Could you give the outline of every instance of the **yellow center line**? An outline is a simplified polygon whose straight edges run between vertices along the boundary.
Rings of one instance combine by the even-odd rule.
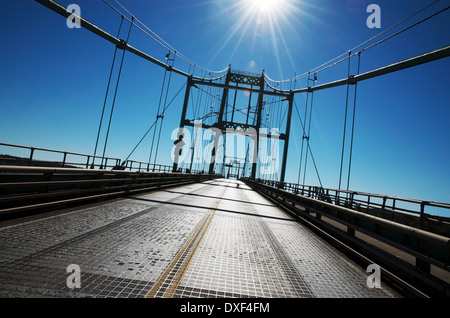
[[[176,289],[183,278],[189,266],[197,248],[203,238],[205,233],[209,226],[217,208],[221,201],[227,188],[225,187],[215,205],[205,214],[197,225],[192,233],[166,269],[146,296],[146,298],[154,298],[174,268],[179,262],[181,258],[196,237],[198,237],[189,253],[185,258],[164,297],[170,298],[172,297]]]

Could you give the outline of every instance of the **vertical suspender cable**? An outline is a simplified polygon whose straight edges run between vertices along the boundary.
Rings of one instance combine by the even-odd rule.
[[[156,134],[157,124],[158,126],[158,121],[160,117],[160,110],[165,84],[166,79],[167,69],[165,69],[163,79],[160,96],[157,112],[156,119],[156,126],[153,135],[151,147],[149,157],[149,164],[150,166],[152,156],[154,143]],[[156,166],[153,166],[153,172],[155,167]]]
[[[193,129],[193,133],[194,137],[191,140],[190,154],[189,171],[192,171],[193,163],[193,159],[195,148],[195,139],[196,141],[195,132],[195,125]],[[195,121],[195,108],[194,95],[192,91],[190,94],[191,101],[194,117],[194,123]],[[193,75],[192,73],[191,75]],[[188,169],[187,167],[186,169]],[[195,72],[195,69],[194,70]],[[183,163],[184,165],[184,162]]]
[[[305,135],[305,129],[303,129],[302,137],[302,141],[301,150],[299,167],[298,180],[297,184],[300,184],[301,169],[303,157],[303,151]],[[305,114],[304,119],[305,117],[305,122],[306,124],[306,119],[308,106],[308,102],[309,92],[307,92],[306,95],[306,99]],[[309,85],[309,79],[310,73],[308,72],[307,84],[307,88]],[[301,118],[300,119],[301,121]]]
[[[311,158],[313,162],[314,166],[321,188],[323,188],[323,187],[319,173],[317,167],[314,157],[314,156],[309,143],[308,142],[308,147],[307,151],[309,151]],[[294,105],[300,122],[302,129],[304,135],[305,133],[305,126],[304,126],[299,113],[297,105],[294,98]]]
[[[203,90],[198,88],[197,93],[197,98],[196,103],[193,104],[193,108],[194,112],[193,116],[194,120],[198,120],[198,114],[200,107],[203,95]],[[195,130],[195,127],[194,130],[194,142],[194,146],[192,158],[195,154],[196,147],[200,146],[201,149],[203,145],[197,145],[197,141],[200,137],[200,144],[202,141],[202,130],[200,129]],[[195,159],[196,164],[196,168],[193,170],[201,171],[201,167],[199,153],[197,153],[197,157]],[[201,73],[201,77],[203,77],[203,70],[201,70],[200,75]],[[193,75],[195,75],[195,67],[194,65],[194,70]],[[192,163],[191,166],[192,167]],[[192,168],[191,169],[192,172]]]
[[[311,126],[312,114],[313,104],[314,92],[315,91],[311,92],[311,98],[310,115],[308,127],[308,134],[306,138],[306,143],[307,147],[305,160],[305,164],[303,174],[304,172],[303,181],[303,186],[305,183],[306,173],[307,161],[308,159],[310,134]],[[315,79],[313,83],[313,86],[315,86]],[[308,81],[310,80],[308,76]],[[305,119],[306,121],[306,118]]]
[[[133,149],[127,157],[122,163],[122,166],[126,165],[125,164],[134,152],[142,142],[148,134],[153,128],[156,125],[157,121],[155,120],[151,126]],[[179,94],[181,91],[186,85],[186,82],[178,91],[169,103],[162,111],[162,114],[166,113],[165,112],[168,108],[173,102]]]
[[[235,91],[233,105],[232,109],[231,122],[233,122],[235,109],[237,96],[237,88]],[[236,87],[238,87],[238,84],[240,83],[236,83]]]
[[[248,121],[250,113],[251,108],[252,92],[253,91],[250,91],[249,100],[247,112],[246,121],[246,125],[248,125]],[[253,85],[251,85],[251,89],[253,89]]]
[[[196,103],[193,108],[194,110],[194,119],[199,119],[198,116],[199,116],[200,106],[202,102],[203,98],[203,89],[198,89],[197,92],[197,99]],[[203,77],[203,69],[201,72],[201,77]]]
[[[154,166],[156,163],[159,146],[162,129],[163,124],[164,120],[164,113],[159,117],[161,117],[161,121],[159,133],[157,142],[154,160]],[[170,68],[169,72],[170,72],[167,86],[166,91],[164,106],[165,108],[167,104],[168,91],[169,92],[172,74],[172,70]],[[174,53],[174,57],[172,60],[172,66],[173,68],[174,64],[176,56],[176,52]]]
[[[104,102],[100,120],[98,132],[95,147],[93,158],[93,160],[91,168],[94,169],[95,167],[95,159],[97,151],[101,128],[104,116],[105,109],[108,95],[111,81],[114,67],[118,48],[116,47],[114,53],[111,69],[107,86]],[[117,39],[120,35],[120,34],[124,19],[124,18],[123,14],[121,17],[121,21],[118,32],[117,37]]]
[[[343,162],[345,143],[346,132],[347,120],[348,107],[349,91],[349,83],[347,83],[347,94],[346,98],[345,115],[344,121],[343,138],[342,148],[341,159],[340,167],[339,186],[338,188],[340,191],[341,187],[342,172],[343,166]],[[350,77],[350,73],[351,51],[349,51],[348,64],[348,78]]]
[[[353,112],[352,125],[351,139],[350,148],[349,167],[348,170],[347,188],[347,192],[349,189],[350,175],[352,160],[353,143],[354,135],[355,113],[356,111],[357,87],[358,83],[355,83],[354,98]],[[359,76],[360,70],[360,59],[361,51],[359,51],[358,54],[358,64],[357,73]]]
[[[311,157],[316,173],[321,188],[323,189],[323,185],[320,177],[316,163],[310,147],[309,142],[308,143],[308,149],[311,155]]]
[[[113,100],[112,107],[109,120],[107,132],[104,146],[101,165],[103,166],[103,162],[105,157],[105,153],[106,151],[110,128],[113,114],[116,98],[120,80],[122,71],[125,54],[126,50],[124,48],[123,51],[117,82]],[[129,31],[127,37],[126,43],[128,43],[132,28],[134,19],[134,17],[132,17],[132,21],[130,25]]]

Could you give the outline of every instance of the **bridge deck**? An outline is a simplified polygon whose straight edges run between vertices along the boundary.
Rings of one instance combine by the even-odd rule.
[[[383,285],[381,289],[369,289],[366,283],[368,274],[260,195],[238,181],[219,179],[81,207],[57,211],[13,222],[0,223],[0,297],[41,297],[398,297],[393,291]],[[81,270],[81,288],[70,289],[67,285],[68,274],[67,267],[71,264],[78,264]]]

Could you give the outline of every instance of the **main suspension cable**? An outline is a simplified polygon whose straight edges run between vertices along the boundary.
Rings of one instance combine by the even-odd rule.
[[[192,66],[199,69],[203,70],[211,75],[212,72],[218,74],[223,73],[228,70],[229,67],[219,71],[209,70],[198,65],[181,53],[168,43],[141,21],[120,3],[116,0],[114,0],[117,4],[131,16],[133,21],[131,21],[126,17],[124,18],[131,22],[141,31],[157,43],[172,53],[179,57],[184,61],[189,64],[190,68]],[[123,16],[125,14],[115,7],[106,0],[102,0],[106,4],[117,13]],[[134,20],[138,22],[142,27],[134,23]],[[142,29],[145,28],[146,30]]]
[[[275,83],[279,83],[305,78],[312,72],[319,73],[340,63],[358,54],[356,50],[361,47],[403,23],[419,14],[442,0],[435,0],[435,1],[405,18],[383,31],[377,34],[371,38],[363,42],[348,51],[356,52],[350,56],[344,57],[348,52],[343,53],[332,59],[308,71],[301,74],[288,79],[277,81],[272,79],[265,74],[267,80]],[[403,29],[394,34],[383,39],[360,50],[361,51],[368,50],[410,29],[440,14],[448,10],[450,6],[447,7],[415,23],[414,24]]]

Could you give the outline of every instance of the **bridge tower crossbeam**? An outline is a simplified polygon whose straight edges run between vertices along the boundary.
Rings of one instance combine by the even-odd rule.
[[[294,93],[292,92],[288,93],[267,89],[265,83],[265,71],[260,74],[255,74],[232,70],[230,65],[224,83],[219,83],[208,80],[199,80],[188,76],[185,96],[180,121],[180,129],[178,133],[178,141],[181,141],[183,137],[183,132],[186,126],[195,127],[195,122],[186,118],[188,111],[191,88],[201,86],[214,87],[222,89],[221,93],[219,114],[216,121],[211,125],[202,125],[202,128],[209,129],[218,129],[224,135],[230,132],[230,127],[235,135],[240,133],[249,136],[254,142],[251,173],[251,178],[255,180],[258,163],[260,143],[260,138],[270,138],[275,137],[271,132],[267,133],[261,133],[262,124],[261,119],[264,106],[264,95],[275,96],[288,102],[286,129],[282,132],[276,138],[284,141],[281,168],[280,181],[284,182],[288,150]],[[235,115],[237,111],[236,106],[236,95],[237,91],[244,91],[248,92],[248,103],[247,112],[245,116],[245,122],[238,120]],[[219,144],[219,135],[216,133],[209,166],[209,173],[214,174],[215,167]],[[251,100],[253,94],[257,94],[258,98],[254,111],[255,117],[252,122],[249,121],[251,110]],[[173,166],[173,171],[177,171],[179,159],[182,150],[175,152],[175,158]],[[229,105],[230,93],[235,92],[233,104]],[[228,112],[227,109],[228,106],[232,107],[231,114],[231,119],[227,119]]]

